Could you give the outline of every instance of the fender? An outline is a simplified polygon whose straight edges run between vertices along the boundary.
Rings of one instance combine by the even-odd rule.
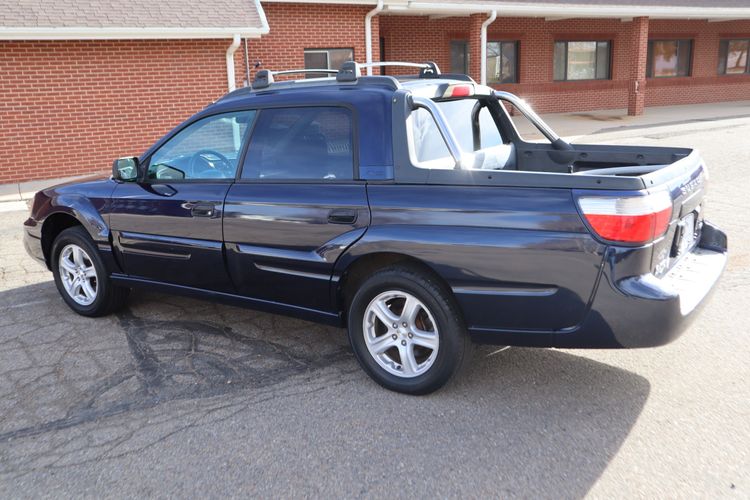
[[[79,221],[98,245],[103,244],[110,245],[110,229],[102,215],[89,198],[81,195],[71,194],[62,194],[50,198],[48,206],[50,211],[45,214],[39,214],[41,217],[37,219],[43,226],[45,220],[53,215],[62,213],[70,215]]]
[[[108,212],[111,201],[111,196],[117,184],[114,180],[98,178],[77,183],[66,184],[49,188],[38,193],[35,197],[30,218],[24,224],[30,244],[39,250],[31,253],[47,258],[48,248],[42,248],[43,228],[50,218],[60,214],[68,215],[80,223],[86,230],[96,244],[108,266],[112,263],[112,250],[108,220]],[[115,264],[112,269],[119,267]]]
[[[593,290],[602,265],[603,248],[587,234],[566,232],[459,226],[402,225],[371,226],[362,238],[353,244],[337,261],[334,277],[340,277],[353,262],[369,254],[384,253],[399,254],[418,260],[431,269],[450,287],[470,329],[492,327],[510,330],[566,331],[579,325],[585,317]]]

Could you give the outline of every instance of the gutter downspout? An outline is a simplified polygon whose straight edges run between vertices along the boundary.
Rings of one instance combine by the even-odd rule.
[[[365,17],[366,55],[366,63],[372,63],[372,33],[371,22],[372,18],[383,10],[383,0],[378,0],[376,7],[367,13]],[[372,67],[367,67],[367,75],[372,76]]]
[[[241,44],[241,37],[239,34],[235,34],[231,45],[227,48],[226,55],[227,78],[228,84],[228,91],[232,93],[236,88],[234,54]]]
[[[481,26],[481,31],[480,40],[481,45],[480,49],[481,53],[480,70],[481,71],[480,78],[480,83],[485,86],[487,82],[486,70],[487,60],[486,62],[487,52],[487,27],[497,19],[497,10],[492,10],[487,20],[484,21]]]

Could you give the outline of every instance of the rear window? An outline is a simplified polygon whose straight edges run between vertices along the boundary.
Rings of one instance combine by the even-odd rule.
[[[348,108],[338,107],[297,107],[291,108],[265,109],[261,111],[251,137],[242,172],[242,179],[315,180],[328,181],[353,179],[353,138],[352,113]]]
[[[481,105],[478,99],[462,99],[458,100],[438,102],[438,106],[444,115],[462,150],[467,153],[486,152],[494,152],[497,147],[503,146],[505,142],[488,108]],[[419,108],[411,113],[409,130],[411,135],[411,139],[415,164],[421,168],[454,169],[454,163],[449,150],[431,113],[425,109]]]

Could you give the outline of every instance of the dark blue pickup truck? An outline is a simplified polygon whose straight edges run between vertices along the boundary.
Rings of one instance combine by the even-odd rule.
[[[78,314],[100,316],[123,306],[131,288],[147,288],[200,297],[346,327],[353,350],[365,371],[384,387],[416,395],[441,388],[469,357],[473,342],[521,346],[584,348],[658,347],[681,334],[724,270],[727,247],[726,235],[703,218],[708,171],[698,153],[690,149],[569,144],[558,137],[517,97],[476,84],[465,75],[443,75],[433,63],[414,65],[420,74],[409,77],[361,76],[359,64],[350,62],[322,77],[274,82],[283,72],[259,71],[252,87],[233,91],[177,127],[139,157],[116,159],[111,178],[84,181],[39,191],[24,229],[27,252],[47,265],[65,302]],[[524,142],[507,111],[511,106],[528,118],[548,140]]]

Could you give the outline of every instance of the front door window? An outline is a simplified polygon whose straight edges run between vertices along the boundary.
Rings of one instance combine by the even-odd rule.
[[[256,112],[251,110],[213,115],[197,121],[183,129],[165,143],[152,155],[147,173],[147,179],[153,181],[166,181],[224,179],[234,179],[237,170],[239,157],[247,137],[247,132]]]

